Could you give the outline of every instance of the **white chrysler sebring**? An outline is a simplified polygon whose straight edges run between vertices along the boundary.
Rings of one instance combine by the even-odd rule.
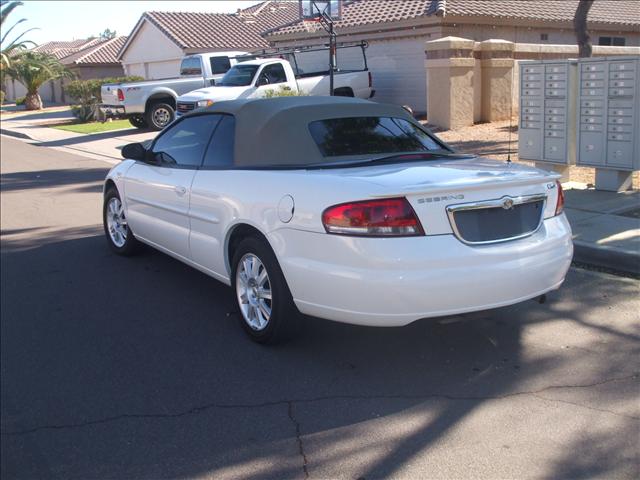
[[[555,174],[520,165],[457,154],[407,114],[402,108],[342,97],[287,97],[283,98],[221,102],[182,117],[162,131],[150,145],[131,144],[122,149],[125,160],[110,171],[104,185],[103,225],[110,247],[119,254],[130,255],[142,241],[233,287],[237,299],[241,324],[255,341],[270,343],[282,339],[298,322],[297,312],[347,323],[376,326],[401,326],[422,318],[462,313],[508,305],[536,297],[561,286],[571,261],[573,250],[570,227],[563,212],[563,194]]]

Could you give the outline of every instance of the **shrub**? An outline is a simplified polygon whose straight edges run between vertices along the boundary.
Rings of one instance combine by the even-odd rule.
[[[17,99],[16,97],[15,104],[18,106],[24,105],[25,101],[25,97],[18,97]]]
[[[301,91],[296,91],[298,92],[292,90],[288,87],[284,86],[280,86],[278,90],[270,89],[265,92],[265,98],[284,97],[303,96],[307,96],[307,94]]]
[[[92,105],[72,105],[71,108],[72,114],[82,123],[86,123],[92,121],[95,117],[96,107]]]
[[[133,82],[143,80],[143,77],[133,76],[128,77],[123,77],[83,80],[76,80],[64,86],[65,93],[75,100],[75,104],[72,107],[72,113],[82,122],[86,122],[96,118],[98,112],[97,106],[101,101],[101,87],[105,84]]]

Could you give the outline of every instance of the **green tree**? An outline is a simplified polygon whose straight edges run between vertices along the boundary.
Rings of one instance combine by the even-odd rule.
[[[11,65],[7,69],[8,74],[23,85],[27,89],[27,93],[25,97],[25,106],[26,110],[37,110],[42,108],[42,101],[38,91],[43,84],[49,81],[64,77],[71,77],[74,75],[69,71],[54,57],[50,55],[42,53],[29,51],[23,51],[12,57]]]
[[[115,30],[111,30],[107,28],[102,32],[99,35],[100,38],[103,39],[107,40],[112,39],[116,37],[116,32]]]

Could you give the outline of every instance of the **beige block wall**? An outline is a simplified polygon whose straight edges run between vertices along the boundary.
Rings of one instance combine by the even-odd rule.
[[[454,128],[471,125],[476,122],[505,120],[518,114],[519,96],[519,63],[527,59],[565,59],[577,57],[577,45],[565,45],[515,44],[501,40],[491,40],[480,42],[454,37],[446,37],[438,40],[426,42],[425,47],[428,91],[427,98],[427,119],[429,123],[444,128]],[[593,56],[640,55],[640,47],[616,47],[594,46]]]
[[[575,34],[572,28],[553,28],[549,26],[542,27],[522,26],[503,26],[476,24],[459,24],[443,26],[443,36],[453,36],[470,39],[479,42],[489,39],[494,39],[498,38],[516,43],[533,43],[545,45],[562,44],[567,45],[576,44]],[[640,46],[640,32],[636,31],[602,30],[590,28],[589,32],[594,45],[598,45],[600,36],[613,37],[625,37],[626,46]],[[547,34],[548,40],[541,40],[541,34]]]

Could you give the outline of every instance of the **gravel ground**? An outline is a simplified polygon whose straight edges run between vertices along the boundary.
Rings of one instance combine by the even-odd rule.
[[[454,130],[440,131],[434,130],[438,136],[462,153],[473,153],[501,160],[507,160],[509,140],[509,121],[500,121],[489,123],[483,123]],[[570,166],[570,181],[588,184],[595,184],[595,169],[587,167]],[[534,162],[518,159],[518,126],[514,125],[511,133],[512,149],[511,160],[532,165]],[[640,172],[635,172],[633,178],[633,189],[640,189]]]

